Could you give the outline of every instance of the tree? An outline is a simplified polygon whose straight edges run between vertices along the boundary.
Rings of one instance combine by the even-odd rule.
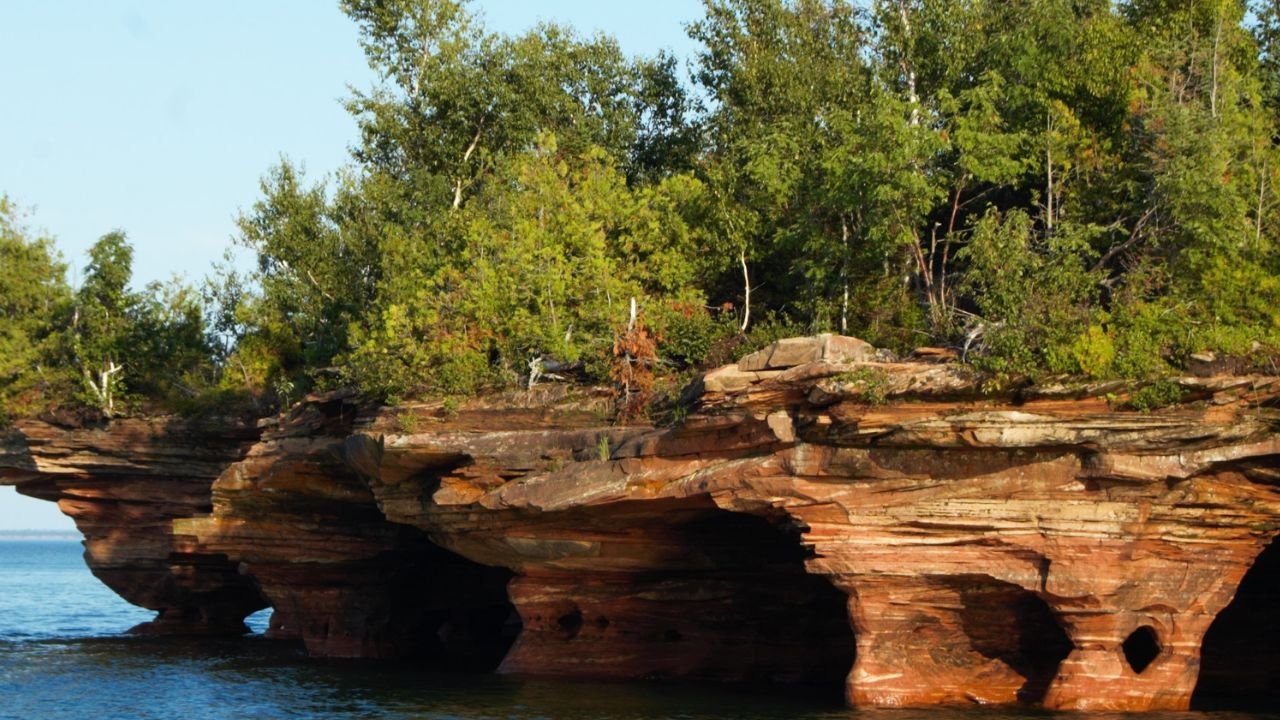
[[[424,388],[453,392],[474,391],[477,387],[514,380],[538,359],[565,365],[580,364],[602,379],[616,330],[627,321],[628,299],[656,297],[686,287],[696,272],[695,249],[681,221],[681,204],[694,189],[674,180],[649,190],[633,191],[603,149],[590,148],[578,154],[559,146],[556,136],[543,134],[532,149],[512,157],[461,214],[465,250],[421,286],[410,301],[391,305],[370,329],[357,331],[353,352],[345,359],[353,380],[386,395]]]
[[[384,267],[391,258],[382,246],[389,239],[365,224],[368,201],[354,179],[340,175],[336,197],[330,198],[325,184],[307,185],[303,171],[284,159],[261,182],[263,197],[238,219],[239,243],[257,253],[258,271],[254,278],[261,294],[246,294],[243,287],[223,287],[222,326],[226,329],[234,322],[246,323],[253,329],[240,331],[240,351],[235,360],[243,374],[249,365],[257,367],[254,377],[282,387],[309,388],[317,370],[330,367],[335,357],[348,348],[347,331],[374,301]]]
[[[90,261],[84,271],[84,281],[75,294],[72,316],[64,337],[64,348],[79,372],[83,390],[78,399],[109,418],[125,413],[120,402],[145,399],[173,406],[177,400],[194,398],[213,385],[212,351],[207,342],[203,314],[195,291],[178,281],[151,284],[141,293],[129,289],[132,273],[133,249],[122,230],[103,235],[88,251]]]
[[[689,119],[691,102],[676,78],[671,58],[631,61],[610,38],[582,38],[561,27],[546,24],[515,38],[487,32],[462,3],[448,0],[347,0],[342,7],[360,27],[362,47],[381,81],[373,91],[355,94],[347,104],[363,131],[352,167],[339,175],[331,194],[324,184],[307,186],[296,168],[284,161],[263,181],[263,197],[241,220],[240,242],[258,252],[261,295],[240,295],[240,316],[248,319],[234,357],[244,377],[265,375],[297,388],[340,375],[380,393],[401,392],[416,385],[458,386],[463,380],[426,381],[427,367],[439,373],[464,360],[475,385],[496,371],[490,359],[523,368],[516,354],[535,351],[576,357],[579,339],[603,332],[564,304],[569,283],[583,271],[573,264],[598,262],[599,254],[572,244],[591,235],[577,235],[579,217],[564,219],[562,239],[514,233],[512,242],[524,249],[542,241],[547,249],[528,256],[494,242],[504,224],[535,229],[511,210],[535,211],[518,199],[525,183],[551,182],[529,163],[541,151],[575,168],[583,157],[611,173],[601,192],[630,197],[630,184],[659,188],[680,168],[690,166],[697,139]],[[530,303],[505,305],[514,314],[490,316],[492,293],[479,279],[491,267],[498,277],[518,277]],[[481,332],[493,342],[490,349],[469,330],[449,329],[473,315],[440,312],[449,302],[478,303],[473,309],[498,324]],[[454,353],[404,346],[408,338],[459,351]],[[637,251],[673,260],[663,247],[639,245]],[[531,330],[529,317],[550,320],[550,327]],[[544,260],[525,273],[519,263],[534,257]],[[388,347],[399,348],[399,360],[385,357]],[[250,374],[250,364],[276,367]],[[553,258],[551,247],[565,250],[566,257]],[[543,142],[554,136],[554,150],[546,151]],[[510,267],[491,265],[499,255]],[[261,361],[247,362],[249,349]]]
[[[109,417],[116,414],[115,401],[124,388],[124,355],[127,351],[131,327],[130,313],[138,299],[127,287],[132,271],[133,250],[122,231],[114,231],[101,237],[89,250],[90,261],[85,270],[85,280],[76,295],[75,308],[70,330],[74,358],[81,372],[84,388],[90,402]]]
[[[65,283],[65,268],[48,237],[34,235],[22,222],[22,216],[9,197],[0,194],[0,266],[5,269],[0,275],[0,421],[29,412],[41,399],[48,401],[58,394],[66,379],[58,366],[56,348],[56,331],[69,304],[70,292]]]
[[[867,36],[851,3],[821,0],[786,3],[781,0],[715,0],[706,3],[706,18],[690,26],[689,35],[703,44],[695,77],[715,104],[707,123],[711,151],[703,166],[703,176],[713,201],[715,234],[722,238],[722,283],[716,294],[728,295],[735,279],[747,313],[752,299],[770,309],[795,308],[804,319],[820,326],[829,322],[832,301],[841,303],[841,324],[848,330],[847,292],[853,280],[860,236],[850,236],[855,209],[851,199],[830,193],[829,157],[843,140],[841,131],[866,103],[871,81],[865,61]],[[756,266],[754,282],[747,263]]]
[[[577,364],[602,378],[628,301],[637,297],[637,322],[669,368],[696,366],[733,318],[738,341],[764,316],[789,331],[838,330],[904,350],[923,342],[952,344],[981,366],[1009,374],[1057,372],[1136,376],[1162,371],[1197,349],[1239,350],[1280,344],[1277,235],[1279,225],[1274,7],[1255,0],[1251,37],[1242,0],[1011,0],[876,0],[705,0],[705,17],[688,29],[701,46],[688,89],[672,57],[627,59],[613,41],[546,24],[516,37],[489,33],[461,0],[344,0],[379,84],[348,102],[363,132],[350,167],[328,182],[309,186],[287,161],[264,180],[262,201],[242,218],[242,241],[260,254],[259,294],[230,282],[219,292],[238,299],[219,322],[239,339],[233,357],[245,383],[282,381],[298,387],[336,377],[390,397],[424,388],[455,393],[515,381],[539,357]],[[727,309],[713,322],[707,303]]]
[[[1254,30],[1255,38],[1260,50],[1261,78],[1264,96],[1269,107],[1275,110],[1280,110],[1280,0],[1255,0],[1252,6],[1253,13],[1257,21]]]
[[[1280,321],[1273,309],[1280,299],[1274,278],[1276,243],[1274,189],[1277,166],[1275,113],[1264,104],[1262,61],[1243,26],[1245,4],[1231,0],[1206,0],[1171,7],[1162,2],[1133,3],[1127,10],[1132,23],[1153,40],[1134,74],[1140,82],[1132,104],[1131,126],[1137,130],[1128,163],[1146,187],[1141,226],[1135,228],[1130,246],[1125,248],[1130,269],[1125,276],[1144,281],[1125,295],[1122,330],[1146,338],[1140,345],[1156,347],[1158,353],[1174,359],[1204,349],[1243,353],[1258,343],[1275,346]],[[1149,322],[1152,315],[1171,318],[1163,323]]]

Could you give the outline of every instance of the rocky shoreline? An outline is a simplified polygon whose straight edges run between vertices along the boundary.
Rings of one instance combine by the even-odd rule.
[[[314,657],[424,658],[448,667],[582,678],[673,678],[833,684],[856,706],[922,706],[991,703],[1080,710],[1185,710],[1196,692],[1246,696],[1277,692],[1279,565],[1269,544],[1280,530],[1280,377],[1230,375],[1178,378],[1183,402],[1154,412],[1125,411],[1123,387],[1062,384],[995,392],[967,367],[923,358],[897,363],[852,337],[789,339],[705,375],[689,394],[689,415],[672,427],[616,427],[607,422],[607,398],[559,384],[447,408],[437,403],[366,409],[347,393],[312,397],[280,417],[253,425],[129,419],[87,429],[24,420],[0,440],[0,482],[58,504],[84,534],[88,566],[121,597],[159,613],[145,632],[234,634],[257,608],[273,607],[272,636],[301,639]]]

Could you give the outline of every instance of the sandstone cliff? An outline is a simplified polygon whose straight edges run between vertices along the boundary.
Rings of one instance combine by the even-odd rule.
[[[94,575],[129,602],[158,612],[156,620],[138,627],[134,631],[176,634],[239,634],[246,631],[243,618],[267,605],[252,579],[238,572],[237,562],[194,546],[194,538],[174,533],[172,520],[210,512],[210,484],[230,464],[241,458],[258,438],[258,429],[239,422],[196,423],[169,419],[119,419],[109,425],[67,428],[36,420],[22,421],[0,437],[0,484],[17,485],[18,492],[57,503],[62,512],[73,519],[84,538],[86,563]]]
[[[138,546],[138,575],[219,577],[221,596],[188,594],[161,603],[118,580],[112,585],[128,599],[186,618],[206,603],[222,618],[256,605],[224,600],[236,578],[249,579],[275,609],[274,634],[300,636],[314,655],[357,657],[426,656],[451,665],[578,677],[761,680],[838,684],[855,706],[1020,703],[1059,709],[1182,709],[1201,680],[1201,692],[1269,691],[1278,654],[1268,601],[1277,591],[1271,551],[1249,572],[1280,527],[1280,377],[1179,378],[1183,403],[1154,413],[1126,411],[1123,387],[1063,385],[994,392],[964,366],[927,362],[883,362],[873,348],[851,338],[824,336],[782,342],[701,378],[685,420],[669,428],[611,427],[599,398],[554,385],[451,409],[429,404],[361,411],[343,394],[314,398],[268,426],[259,442],[190,466],[191,498],[166,507],[155,488],[143,493],[155,523],[130,528],[101,503],[165,466],[121,457],[70,433],[23,425],[0,453],[0,472],[27,493],[58,500],[86,531],[110,525]],[[125,456],[182,453],[140,436]],[[90,566],[128,569],[128,562],[102,563],[88,537]],[[90,459],[74,461],[56,447],[78,444]],[[92,511],[77,503],[90,494],[99,500]]]

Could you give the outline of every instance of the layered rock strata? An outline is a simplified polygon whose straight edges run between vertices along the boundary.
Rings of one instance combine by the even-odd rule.
[[[239,573],[238,563],[219,553],[196,547],[192,536],[175,533],[171,521],[211,512],[210,484],[228,465],[242,458],[259,434],[254,425],[233,421],[195,422],[159,417],[155,419],[119,419],[101,426],[64,427],[36,420],[21,421],[0,437],[0,484],[15,485],[20,493],[57,503],[61,511],[73,519],[84,538],[86,563],[94,575],[127,601],[158,612],[156,619],[134,628],[134,632],[162,634],[239,634],[247,631],[242,619],[267,605],[252,578]]]
[[[1274,550],[1253,563],[1280,530],[1280,377],[1225,376],[1176,379],[1183,402],[1155,412],[1127,411],[1123,384],[1063,385],[998,390],[964,366],[922,360],[898,363],[856,338],[824,336],[787,340],[705,375],[688,393],[687,417],[672,427],[614,427],[607,420],[608,398],[554,384],[450,407],[440,404],[362,410],[343,394],[314,397],[268,425],[260,442],[217,476],[206,514],[172,513],[168,528],[193,554],[237,563],[274,607],[273,634],[301,637],[314,656],[427,657],[448,665],[571,677],[813,682],[840,687],[854,705],[1024,704],[1055,709],[1184,709],[1199,681],[1202,695],[1275,686],[1275,647],[1240,652],[1269,620],[1277,585]],[[59,498],[40,471],[10,463],[6,473],[30,493]]]
[[[845,692],[855,705],[903,706],[1021,702],[1059,709],[1177,709],[1187,707],[1198,677],[1200,641],[1262,548],[1276,535],[1280,507],[1273,475],[1280,449],[1273,403],[1280,381],[1270,376],[1180,379],[1187,402],[1153,414],[1117,410],[1124,396],[1102,397],[1111,387],[1052,387],[991,396],[970,371],[954,365],[879,362],[855,341],[821,338],[787,343],[705,376],[694,413],[676,428],[629,432],[552,423],[496,428],[463,414],[410,434],[376,421],[346,443],[347,462],[361,472],[389,520],[418,527],[463,557],[516,572],[510,595],[527,626],[502,668],[569,675],[750,677],[727,642],[751,646],[752,670],[771,677],[818,679],[851,653],[817,642],[813,668],[803,668],[797,648],[725,629],[773,626],[786,638],[834,638],[820,587],[789,585],[768,552],[802,554],[805,573],[825,579],[844,594],[857,651]],[[745,579],[722,597],[742,597],[745,586],[772,588],[777,596],[751,601],[754,611],[720,624],[699,600],[715,591],[691,586],[668,592],[682,576],[710,582],[721,570]],[[687,531],[691,524],[715,525],[716,512],[755,517],[761,534]],[[634,609],[636,597],[660,598],[668,613]],[[786,626],[783,617],[816,618],[814,627]],[[658,593],[644,583],[666,583]]]
[[[213,514],[174,523],[178,532],[199,537],[202,549],[235,558],[256,581],[274,609],[269,635],[301,638],[312,656],[344,658],[426,658],[456,667],[491,668],[500,660],[518,630],[518,621],[506,601],[505,586],[511,574],[502,569],[474,564],[431,543],[420,530],[387,522],[367,485],[344,463],[342,449],[359,414],[348,394],[338,393],[311,399],[273,423],[243,461],[230,467],[213,484]]]

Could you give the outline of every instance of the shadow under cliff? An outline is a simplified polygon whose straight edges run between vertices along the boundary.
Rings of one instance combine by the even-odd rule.
[[[1280,706],[1280,543],[1272,542],[1258,557],[1238,588],[1235,598],[1217,617],[1206,634],[1202,645],[1200,675],[1192,701],[1193,710],[1269,710]]]
[[[596,511],[589,520],[572,512],[539,524],[537,535],[554,539],[578,523],[576,534],[599,544],[599,571],[547,563],[525,566],[509,586],[510,599],[520,613],[525,627],[499,671],[516,674],[614,679],[706,680],[804,686],[839,698],[857,650],[844,594],[825,578],[807,573],[804,562],[813,552],[799,541],[801,529],[785,519],[730,512],[714,507],[708,499],[623,503]]]

